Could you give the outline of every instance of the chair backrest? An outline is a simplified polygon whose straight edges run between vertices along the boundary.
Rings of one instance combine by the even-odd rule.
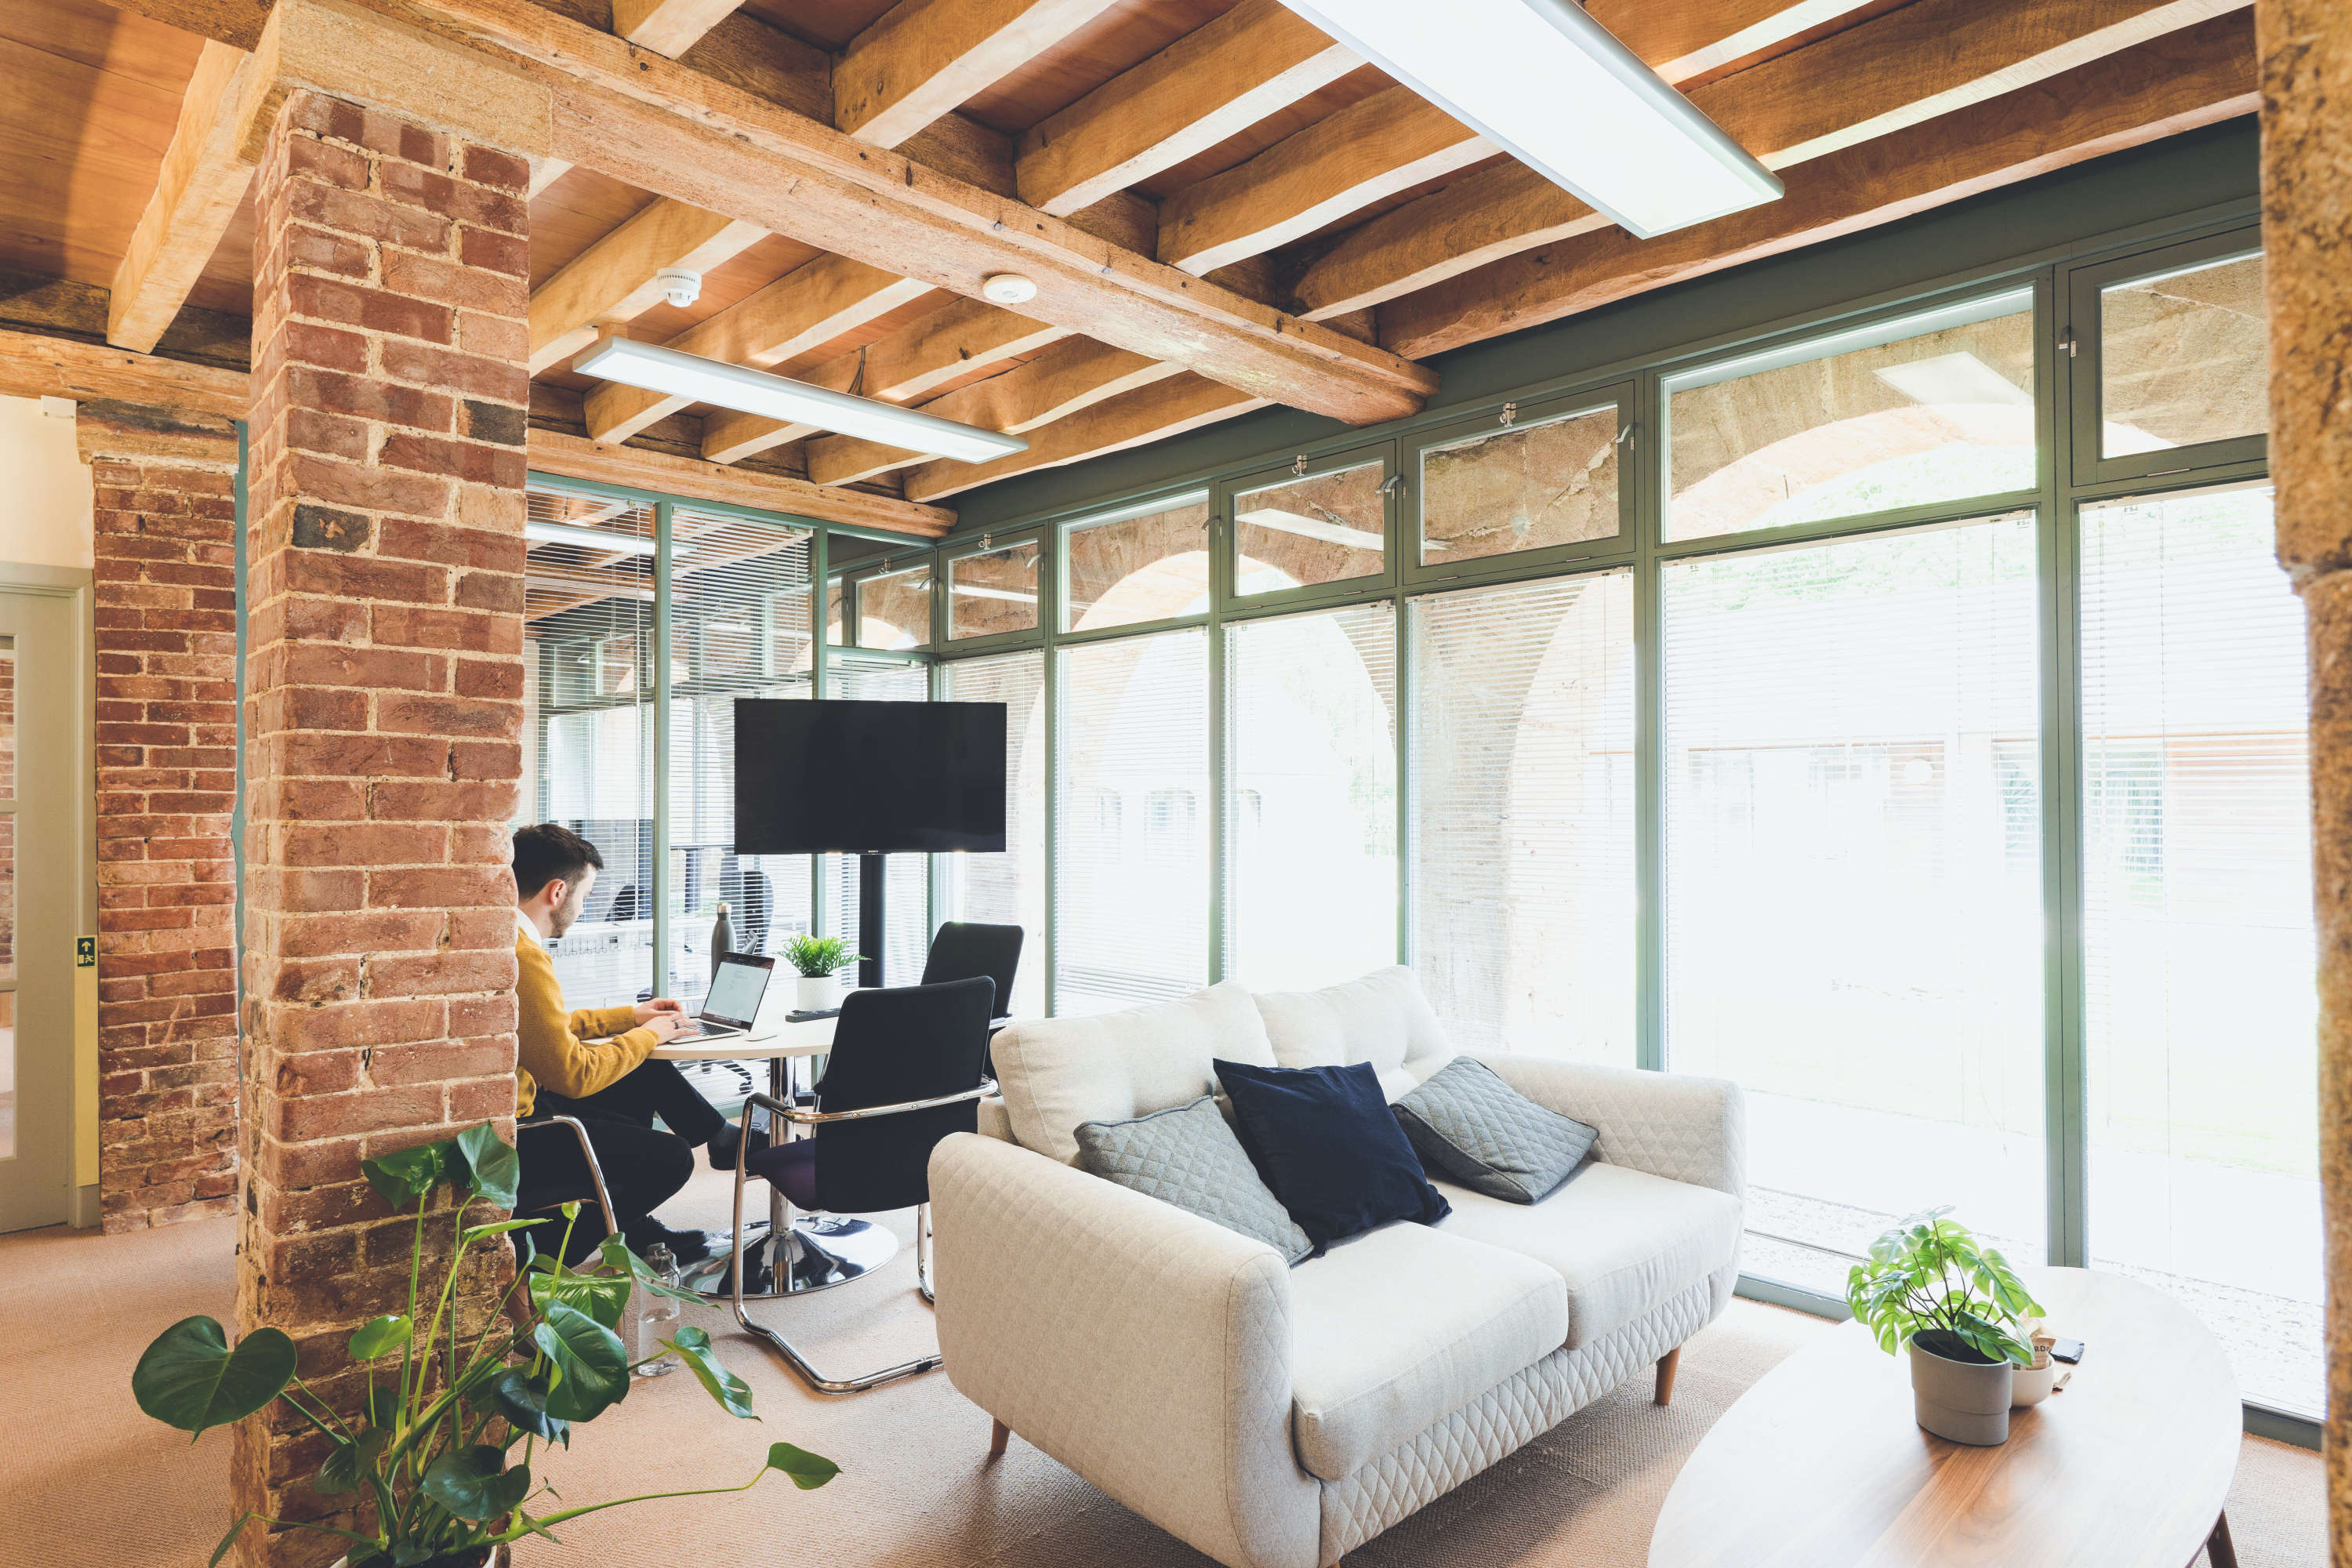
[[[949,921],[940,925],[930,945],[921,984],[926,985],[984,975],[993,981],[998,1016],[1009,1013],[1013,989],[1024,933],[1021,926]]]
[[[922,1100],[971,1090],[980,1085],[995,994],[992,980],[980,976],[914,987],[851,990],[844,998],[818,1098],[818,1110],[830,1112]],[[951,1132],[976,1131],[977,1101],[968,1100],[927,1110],[816,1125],[816,1196],[819,1208],[835,1213],[869,1213],[908,1207],[929,1201],[927,1168],[931,1148]]]

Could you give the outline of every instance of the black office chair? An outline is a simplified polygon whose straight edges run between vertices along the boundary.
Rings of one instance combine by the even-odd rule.
[[[753,1109],[812,1133],[749,1152],[736,1173],[734,1234],[745,1235],[743,1196],[747,1175],[770,1181],[786,1199],[785,1224],[794,1208],[837,1214],[868,1214],[913,1207],[917,1212],[917,1283],[926,1301],[933,1300],[928,1162],[933,1147],[950,1133],[976,1130],[977,1100],[997,1091],[982,1069],[996,990],[991,978],[981,976],[916,987],[854,990],[845,996],[814,1107],[790,1105],[763,1093],[751,1096],[743,1110],[746,1148],[751,1149]],[[732,1306],[740,1326],[769,1342],[814,1390],[826,1394],[859,1391],[938,1367],[938,1353],[842,1380],[823,1377],[786,1338],[750,1319],[744,1306],[742,1249],[737,1248],[730,1268]],[[782,1296],[838,1282],[794,1261],[777,1269]],[[796,1230],[792,1246],[805,1252],[823,1253],[821,1241]]]
[[[950,921],[942,924],[933,937],[920,984],[927,986],[976,976],[985,976],[994,981],[997,1018],[1008,1016],[1024,932],[1021,926]]]

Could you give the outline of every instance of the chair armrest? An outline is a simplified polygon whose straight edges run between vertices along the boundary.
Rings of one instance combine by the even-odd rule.
[[[1675,1180],[1715,1188],[1744,1201],[1746,1123],[1743,1093],[1736,1083],[1724,1079],[1580,1063],[1562,1058],[1506,1051],[1469,1053],[1528,1099],[1600,1129],[1595,1155],[1605,1162]]]
[[[1319,1485],[1297,1468],[1291,1442],[1291,1300],[1288,1270],[1275,1249],[1197,1216],[1022,1148],[965,1132],[943,1139],[930,1156],[939,1341],[950,1380],[971,1400],[1104,1491],[1221,1563],[1261,1568],[1315,1568],[1320,1545]]]
[[[789,1105],[765,1094],[756,1092],[747,1097],[746,1111],[757,1105],[791,1122],[812,1125],[882,1117],[984,1099],[998,1093],[994,1080],[983,1078],[980,1085],[971,1089],[924,1100],[834,1111]]]

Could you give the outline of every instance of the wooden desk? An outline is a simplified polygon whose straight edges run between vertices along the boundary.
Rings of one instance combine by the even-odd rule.
[[[2066,1389],[2011,1415],[2011,1436],[2000,1447],[1965,1447],[1933,1436],[1916,1426],[1906,1361],[1883,1353],[1860,1325],[1847,1323],[1783,1363],[1740,1396],[1693,1453],[1670,1491],[1651,1542],[1649,1568],[2049,1568],[2095,1563],[2101,1568],[2182,1568],[2211,1537],[2213,1568],[2235,1568],[2222,1510],[2241,1447],[2242,1413],[2233,1374],[2221,1343],[2187,1309],[2152,1289],[2118,1276],[2069,1268],[2022,1269],[2054,1332],[2085,1341],[2085,1355]]]

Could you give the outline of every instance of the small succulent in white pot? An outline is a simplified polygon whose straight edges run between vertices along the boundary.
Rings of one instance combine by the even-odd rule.
[[[1948,1206],[1909,1216],[1873,1242],[1868,1258],[1850,1270],[1847,1303],[1888,1354],[1904,1348],[1910,1359],[1916,1423],[1927,1431],[1957,1442],[1990,1447],[2006,1440],[2014,1368],[2031,1366],[2035,1359],[2023,1322],[2042,1310],[2000,1251],[1981,1244],[1968,1228],[1948,1218]]]
[[[861,960],[861,955],[849,952],[842,938],[797,935],[785,943],[782,954],[799,974],[795,1000],[799,1012],[820,1012],[838,1007],[840,998],[838,972]]]

